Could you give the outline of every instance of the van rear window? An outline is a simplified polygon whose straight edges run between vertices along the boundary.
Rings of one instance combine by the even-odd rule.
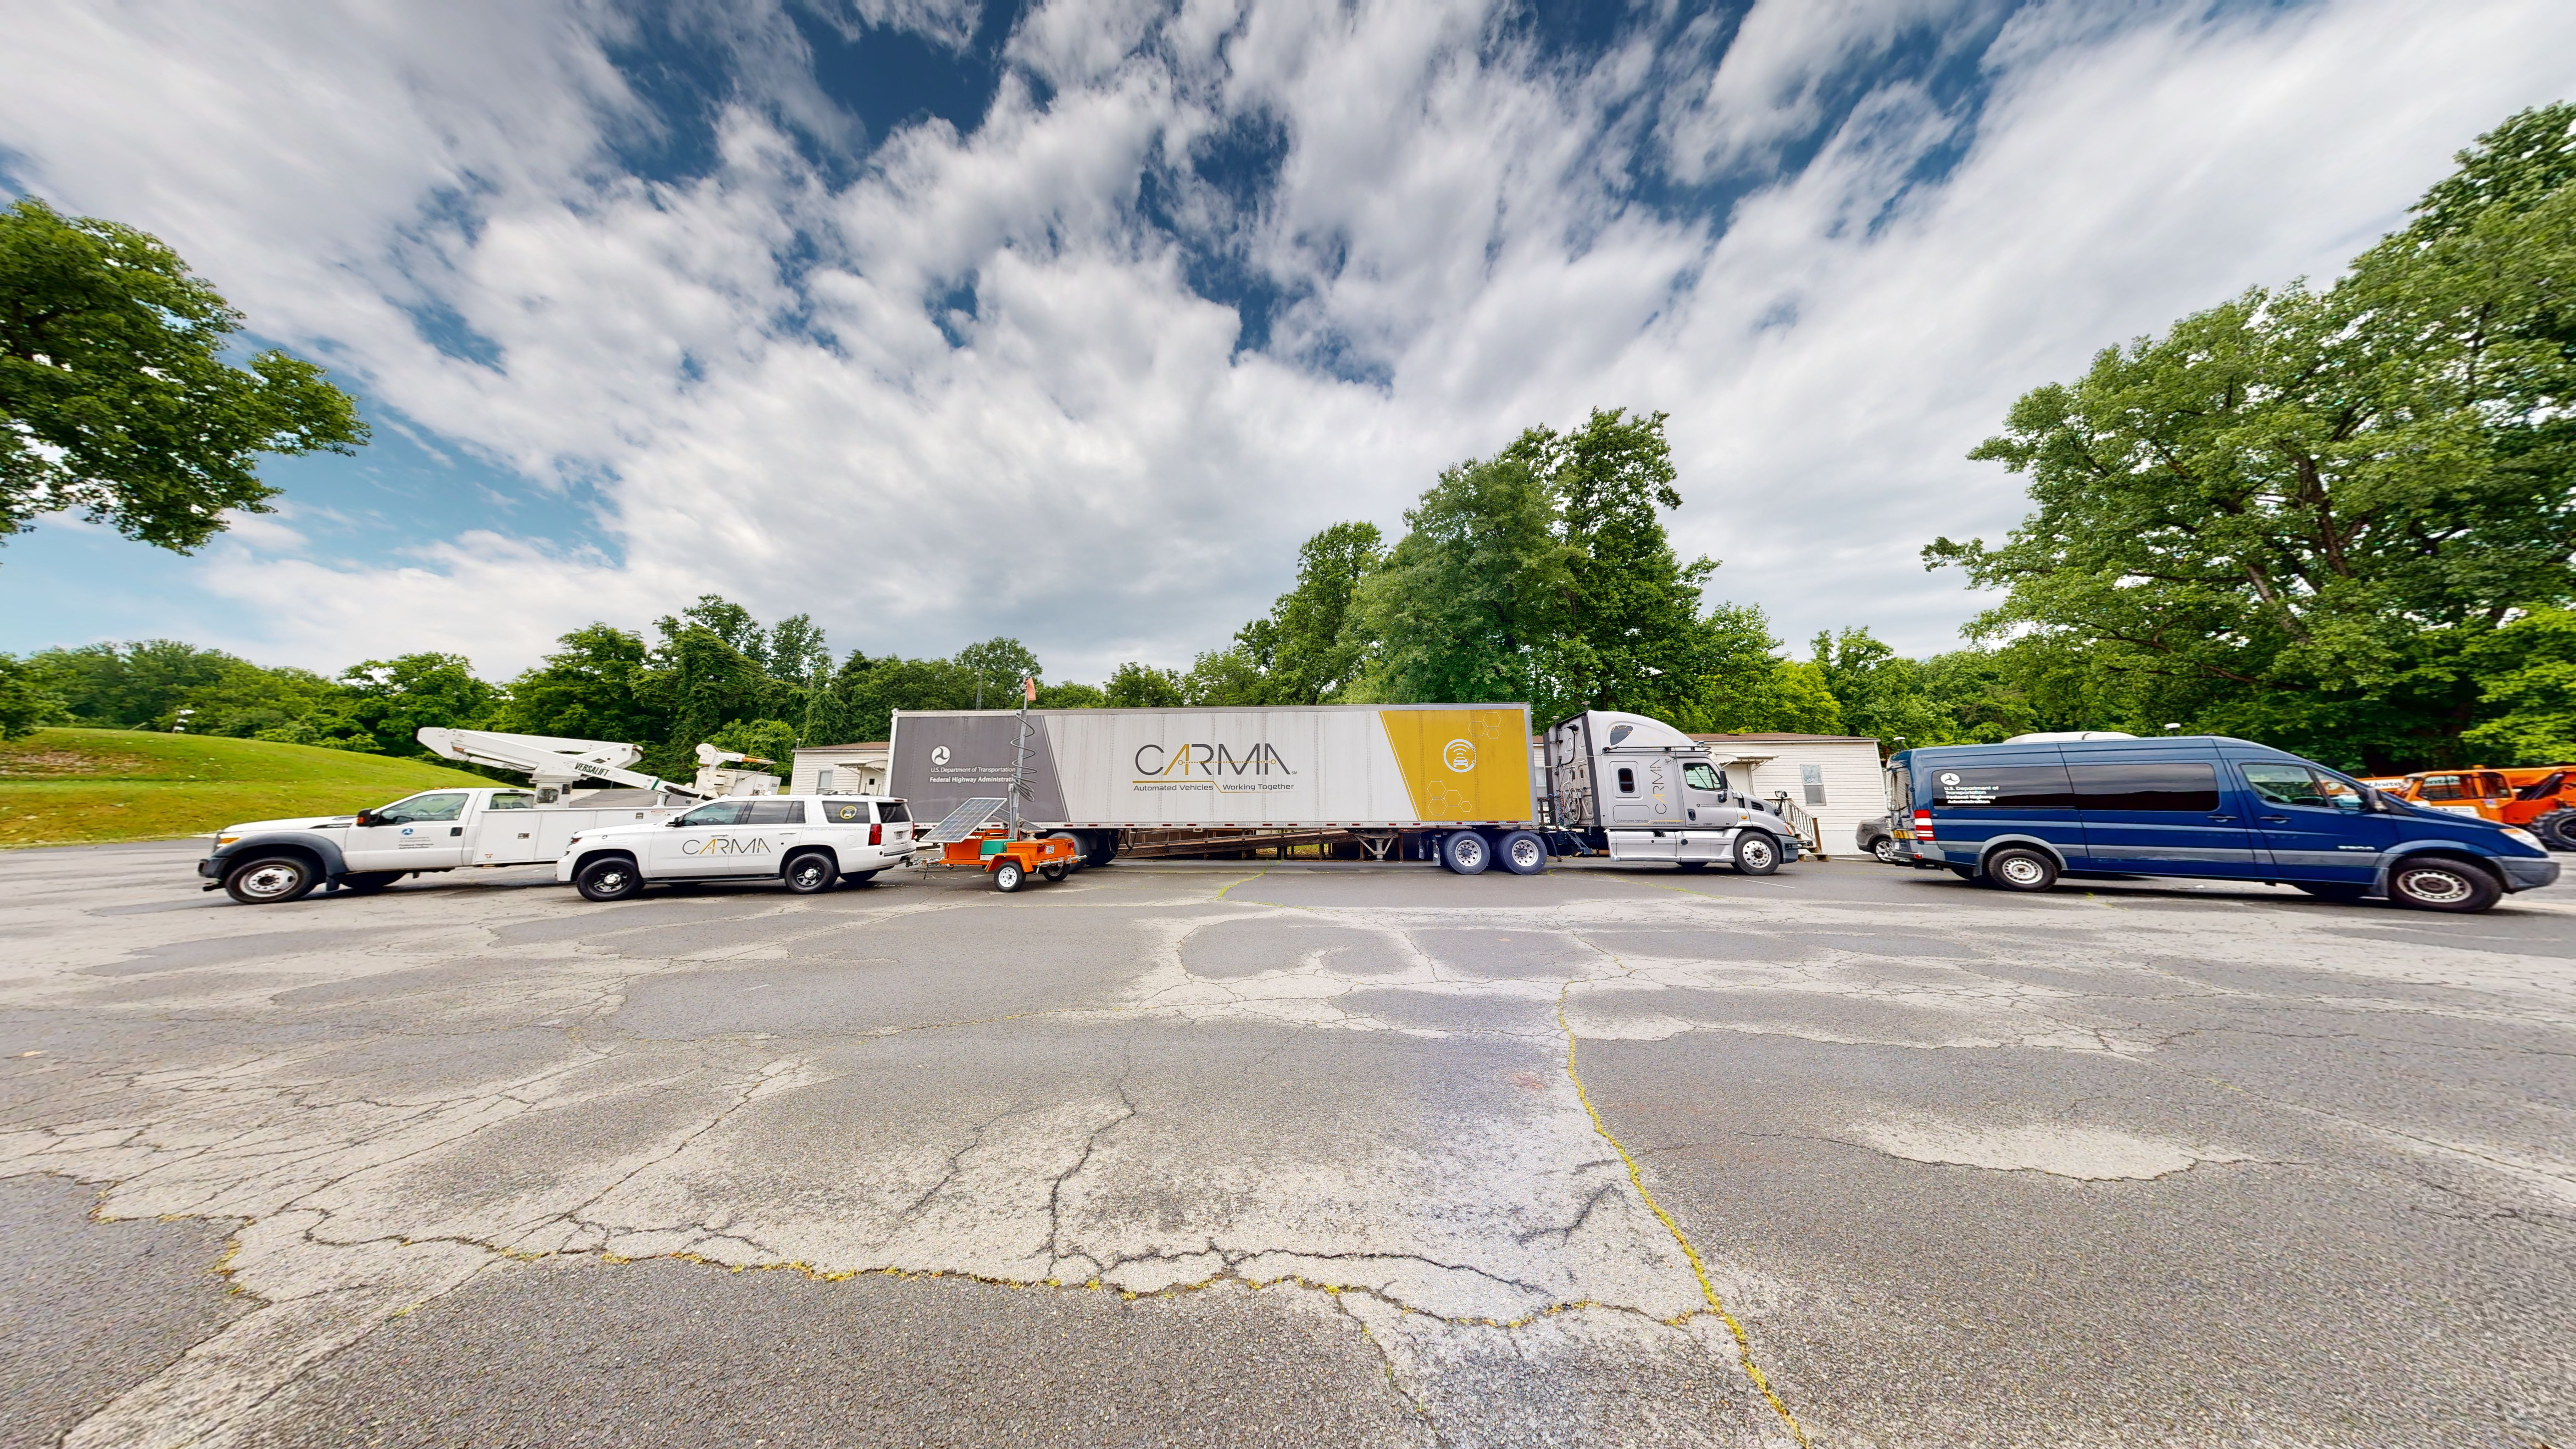
[[[1926,772],[1932,791],[1932,804],[1945,808],[1974,807],[2004,809],[2072,809],[2075,803],[2065,768],[2056,764],[1970,768],[1934,768]]]
[[[2174,762],[2165,763],[2070,765],[2079,808],[2093,812],[2214,812],[2219,806],[2214,767],[2207,763]]]

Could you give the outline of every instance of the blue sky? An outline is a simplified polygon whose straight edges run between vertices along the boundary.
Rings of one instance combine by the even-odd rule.
[[[1287,585],[1298,540],[1344,517],[1388,527],[1442,466],[1600,405],[1667,410],[1685,504],[1669,521],[1682,548],[1722,559],[1712,594],[1765,605],[1784,637],[1860,623],[1914,653],[1947,647],[1979,600],[1914,560],[1932,535],[2000,534],[2022,511],[2018,481],[1964,457],[2023,389],[2079,371],[2092,352],[2256,284],[2330,274],[2447,168],[2448,155],[2515,107],[2576,95],[2576,7],[2538,3],[1811,0],[1710,5],[1299,0],[788,0],[340,5],[42,6],[15,14],[0,62],[0,187],[157,232],[228,293],[262,339],[322,360],[364,401],[378,440],[360,455],[274,461],[283,507],[182,559],[58,518],[0,548],[0,650],[166,634],[312,668],[437,647],[505,675],[594,617],[636,628],[707,590],[820,621],[837,647],[934,655],[1000,632],[1027,639],[1058,678],[1098,678],[1124,658],[1185,666]]]

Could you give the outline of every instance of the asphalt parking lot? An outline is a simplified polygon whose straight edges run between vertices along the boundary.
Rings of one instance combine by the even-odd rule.
[[[1570,866],[1533,879],[1396,866],[1124,863],[1004,897],[969,875],[905,873],[816,897],[716,886],[593,907],[535,870],[249,909],[197,891],[187,843],[0,855],[1,1132],[0,1444],[111,1446],[893,1444],[2574,1445],[2576,1422],[2576,893],[2553,887],[2467,920],[2317,902],[2284,890],[2124,881],[2024,898],[1873,863],[1804,864],[1765,879]]]

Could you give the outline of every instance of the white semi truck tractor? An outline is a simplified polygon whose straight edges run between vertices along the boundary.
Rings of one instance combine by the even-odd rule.
[[[1765,876],[1798,856],[1798,835],[1757,800],[1732,788],[1723,760],[1683,732],[1650,717],[1614,711],[1586,711],[1552,726],[1545,739],[1546,788],[1554,821],[1589,847],[1620,861],[1671,863],[1686,871],[1723,863],[1744,874]]]
[[[528,788],[440,787],[350,815],[259,821],[225,827],[197,869],[206,890],[223,889],[243,905],[295,901],[320,886],[362,892],[380,889],[407,875],[555,862],[575,835],[602,826],[664,820],[721,795],[775,793],[776,776],[729,765],[769,763],[701,744],[697,777],[685,786],[631,769],[643,752],[630,744],[458,729],[422,728],[415,737],[442,758],[527,774]],[[581,780],[626,787],[575,791]]]

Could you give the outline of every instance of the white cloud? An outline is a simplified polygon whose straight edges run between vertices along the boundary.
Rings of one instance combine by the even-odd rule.
[[[2543,4],[2356,0],[2214,20],[2191,8],[2044,6],[2016,16],[1985,56],[1993,93],[1971,118],[1905,81],[1878,79],[1803,172],[1742,201],[1726,228],[1622,199],[1633,153],[1669,154],[1686,179],[1742,171],[1831,122],[1826,97],[1909,37],[1978,34],[1976,7],[1928,0],[1758,5],[1715,71],[1678,80],[1641,44],[1572,68],[1526,50],[1483,4],[1056,0],[1023,19],[992,114],[967,134],[935,120],[896,133],[838,190],[804,159],[837,122],[787,62],[803,52],[777,7],[747,7],[699,30],[771,75],[724,110],[709,173],[674,184],[627,175],[614,147],[657,126],[606,58],[640,34],[588,3],[59,8],[19,18],[0,64],[0,146],[26,182],[73,209],[131,220],[172,240],[269,334],[315,351],[407,415],[550,486],[597,479],[608,510],[588,538],[434,537],[400,569],[310,562],[280,525],[240,533],[197,567],[202,586],[274,620],[251,653],[319,665],[433,646],[509,669],[594,616],[635,625],[711,589],[775,615],[811,609],[841,647],[940,653],[997,631],[1028,638],[1060,677],[1097,677],[1128,656],[1180,663],[1267,603],[1305,533],[1345,516],[1392,524],[1439,466],[1598,403],[1668,409],[1686,498],[1676,537],[1726,559],[1718,592],[1764,603],[1790,632],[1861,622],[1915,651],[1944,647],[1974,602],[1913,562],[1932,533],[1999,532],[2018,515],[2018,482],[1961,457],[2023,388],[2079,370],[2091,351],[2259,282],[2332,270],[2446,168],[2448,154],[2511,109],[2576,90],[2576,13]],[[1287,297],[1265,352],[1239,350],[1236,314],[1192,294],[1179,246],[1136,215],[1146,171]],[[1248,113],[1276,119],[1291,142],[1275,186],[1250,213],[1188,180],[1189,146]],[[962,45],[974,7],[869,2],[836,13],[843,27],[895,24]],[[404,311],[431,302],[500,349],[498,367],[439,352]],[[1917,165],[1974,126],[1970,149],[1937,185]]]

